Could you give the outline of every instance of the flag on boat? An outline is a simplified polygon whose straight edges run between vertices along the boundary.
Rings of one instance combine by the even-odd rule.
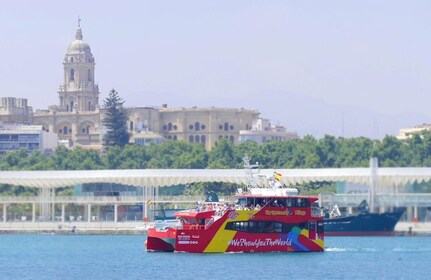
[[[274,179],[279,182],[281,181],[282,174],[274,171]]]
[[[147,205],[151,205],[153,202],[150,198],[147,202]]]

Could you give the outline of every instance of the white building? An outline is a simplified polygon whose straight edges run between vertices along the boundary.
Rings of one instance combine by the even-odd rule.
[[[251,130],[243,130],[239,131],[239,143],[249,141],[253,141],[259,144],[263,144],[269,141],[285,141],[297,139],[299,138],[296,132],[287,131],[284,126],[275,125],[271,125],[270,121],[266,119],[259,118],[254,121],[253,125]]]
[[[38,150],[39,151],[46,154],[50,154],[58,145],[58,139],[57,134],[51,132],[47,132],[43,130],[42,126],[34,125],[0,125],[0,155],[5,153],[9,151],[14,151],[23,148],[27,149],[29,153],[31,153]]]
[[[399,133],[396,139],[403,140],[410,138],[415,134],[419,133],[423,131],[431,131],[431,124],[429,124],[423,123],[425,124],[415,126],[408,128],[403,128],[399,130]]]

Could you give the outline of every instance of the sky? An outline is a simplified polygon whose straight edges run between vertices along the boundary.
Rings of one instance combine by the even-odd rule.
[[[240,0],[196,1],[44,1],[12,1],[0,0],[0,51],[2,55],[0,66],[1,96],[26,97],[33,109],[46,109],[49,105],[58,104],[58,86],[63,83],[63,59],[69,45],[74,39],[79,16],[84,38],[89,44],[96,61],[95,81],[99,84],[101,104],[111,89],[115,88],[128,106],[160,106],[167,103],[169,107],[241,107],[260,110],[261,116],[301,134],[380,137],[388,133],[396,133],[398,128],[430,122],[431,84],[431,1],[368,0],[354,1],[292,1],[288,0],[244,1]]]

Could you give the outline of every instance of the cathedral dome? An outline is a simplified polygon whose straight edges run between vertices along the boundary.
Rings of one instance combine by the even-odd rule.
[[[75,54],[84,53],[91,54],[91,50],[89,44],[83,40],[82,31],[80,27],[78,26],[75,37],[75,40],[69,45],[68,50],[68,54]]]

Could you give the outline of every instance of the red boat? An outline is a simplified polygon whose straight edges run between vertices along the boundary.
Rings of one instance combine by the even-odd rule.
[[[312,252],[324,250],[324,224],[319,210],[312,207],[317,197],[281,195],[282,189],[274,189],[272,193],[268,188],[264,192],[260,191],[253,191],[237,195],[237,203],[229,205],[218,203],[207,203],[199,205],[196,208],[175,213],[178,222],[168,226],[149,228],[146,244],[148,251],[186,252],[203,253],[228,252]]]

